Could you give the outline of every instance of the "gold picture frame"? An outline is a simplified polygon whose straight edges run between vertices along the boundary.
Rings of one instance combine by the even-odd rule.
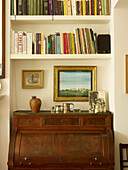
[[[88,101],[89,99],[88,95],[88,91],[92,90],[96,90],[97,86],[97,66],[54,66],[54,101]]]
[[[31,88],[29,89],[33,88],[31,89],[38,88],[43,88],[43,70],[22,70],[22,88]]]

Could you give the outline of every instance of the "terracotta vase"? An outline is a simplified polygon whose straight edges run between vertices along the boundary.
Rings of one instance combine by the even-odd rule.
[[[38,113],[40,110],[41,105],[41,101],[38,97],[37,99],[36,96],[32,96],[32,98],[29,103],[30,105],[30,106],[32,113]]]

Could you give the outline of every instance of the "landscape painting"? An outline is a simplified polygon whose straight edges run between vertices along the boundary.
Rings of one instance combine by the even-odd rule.
[[[54,100],[57,101],[87,101],[88,99],[88,91],[93,90],[91,89],[96,89],[96,66],[59,66],[55,66],[54,69]]]

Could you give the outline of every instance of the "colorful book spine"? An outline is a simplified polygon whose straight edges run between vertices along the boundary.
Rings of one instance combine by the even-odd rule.
[[[104,0],[104,14],[107,15],[107,4],[106,0]]]
[[[14,48],[15,52],[13,53],[18,54],[18,33],[15,33],[15,47],[14,45],[15,49]]]
[[[38,54],[38,44],[39,38],[38,33],[36,33],[36,54]]]
[[[83,4],[83,15],[85,15],[85,0],[82,0]]]
[[[75,29],[75,34],[77,46],[77,53],[80,54],[80,49],[79,38],[78,33],[78,29],[79,28]]]
[[[67,33],[67,42],[68,54],[71,54],[70,41],[69,33]]]
[[[27,0],[27,14],[30,15],[31,5],[31,0]]]
[[[49,0],[49,15],[53,15],[53,0]]]
[[[35,1],[31,0],[31,6],[30,11],[30,15],[33,15],[34,13],[34,2]]]
[[[41,34],[41,54],[44,54],[44,34]]]
[[[23,32],[23,54],[26,54],[27,52],[27,33],[25,32]]]
[[[50,35],[48,35],[47,40],[47,53],[50,54]]]
[[[16,3],[17,5],[16,0],[14,0],[14,15],[17,15],[17,6]]]
[[[64,15],[68,15],[67,6],[67,0],[63,0],[64,6]]]
[[[64,48],[63,37],[63,33],[60,33],[60,42],[61,54],[64,54]]]
[[[104,0],[101,0],[101,14],[104,15],[105,15],[104,4]]]
[[[110,15],[110,1],[108,0],[106,0],[107,8],[107,15]]]
[[[74,40],[73,33],[71,33],[71,40],[72,44],[71,42],[72,46],[72,53],[75,54],[75,47]]]
[[[38,54],[41,54],[41,33],[38,33]]]
[[[56,53],[59,54],[61,53],[60,44],[60,33],[56,33],[56,46],[57,48]]]
[[[97,0],[94,0],[94,14],[97,15]]]
[[[22,54],[23,52],[23,39],[22,41],[23,36],[23,32],[21,31],[19,31],[18,34],[18,54]]]
[[[74,42],[74,44],[75,54],[77,54],[77,51],[75,39],[75,34],[73,34]]]
[[[71,0],[67,0],[67,15],[72,15]]]

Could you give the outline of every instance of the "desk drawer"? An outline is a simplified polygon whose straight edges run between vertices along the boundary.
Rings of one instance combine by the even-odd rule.
[[[45,125],[49,125],[53,126],[58,125],[69,125],[73,126],[76,125],[80,125],[80,121],[79,118],[45,118]]]
[[[40,118],[18,118],[18,126],[40,126]]]
[[[91,125],[96,126],[105,126],[106,125],[105,120],[105,118],[85,118],[84,121],[84,125],[90,126],[88,125],[93,126]]]

